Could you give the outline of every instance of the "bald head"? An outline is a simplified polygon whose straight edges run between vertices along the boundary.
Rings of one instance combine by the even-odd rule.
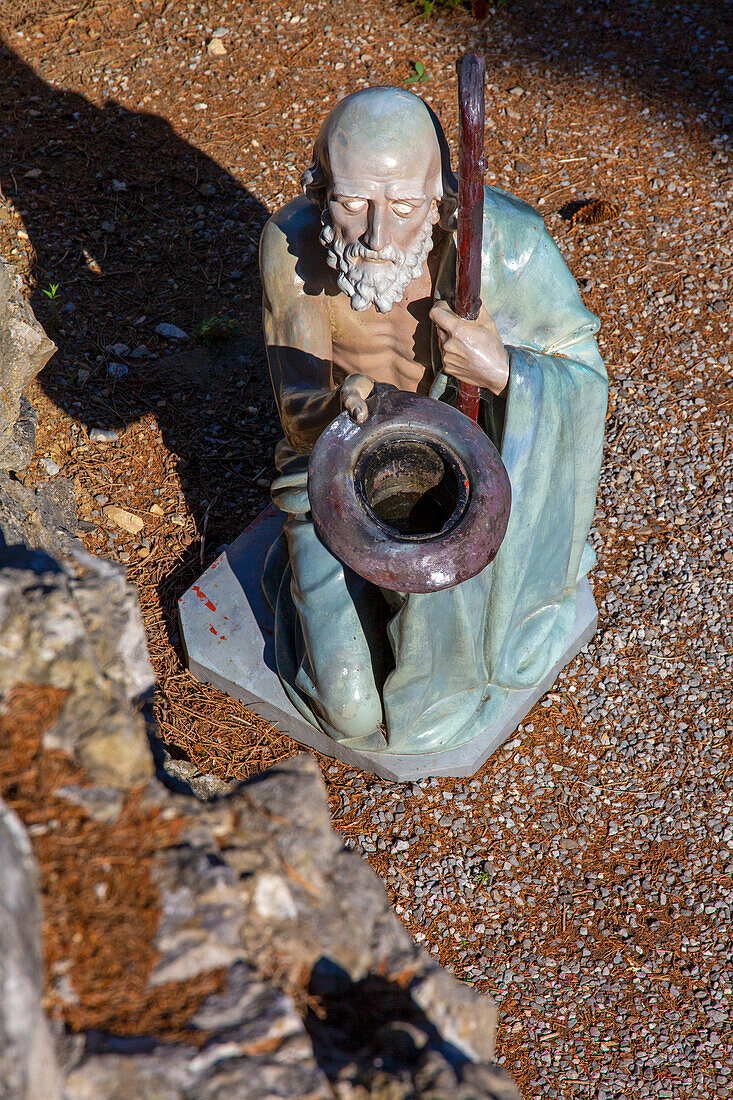
[[[317,153],[332,179],[353,171],[358,166],[367,166],[370,172],[380,178],[419,178],[432,198],[441,198],[441,153],[434,123],[424,102],[412,93],[393,88],[373,88],[354,93],[339,103],[324,122],[316,144]]]
[[[313,164],[304,174],[305,189],[309,197],[323,203],[322,189],[332,183],[335,176],[342,176],[366,167],[367,174],[387,178],[421,178],[424,190],[433,198],[442,199],[447,187],[453,192],[455,184],[450,168],[447,144],[437,117],[419,97],[403,89],[391,87],[375,87],[358,91],[341,100],[324,120],[315,143]]]
[[[328,263],[339,271],[339,287],[351,295],[353,309],[364,309],[371,305],[387,313],[412,279],[418,277],[429,252],[433,226],[441,219],[441,209],[452,208],[455,181],[450,170],[447,144],[437,118],[420,98],[399,88],[383,87],[361,90],[343,99],[327,116],[316,139],[313,165],[302,176],[306,195],[320,207],[324,231],[321,240],[328,250]]]

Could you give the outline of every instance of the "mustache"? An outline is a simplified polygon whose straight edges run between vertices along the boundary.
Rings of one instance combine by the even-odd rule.
[[[404,264],[406,257],[405,251],[390,244],[379,250],[373,250],[360,242],[356,242],[347,246],[344,251],[344,257],[349,263],[357,259],[368,261],[388,261],[400,265]]]

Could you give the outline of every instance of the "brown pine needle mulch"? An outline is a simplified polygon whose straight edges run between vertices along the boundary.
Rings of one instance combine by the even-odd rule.
[[[153,856],[176,842],[182,822],[141,806],[141,791],[128,795],[119,818],[109,825],[92,819],[83,809],[55,793],[62,786],[89,786],[88,777],[61,752],[42,749],[42,736],[59,714],[66,693],[53,688],[23,685],[13,690],[0,711],[0,794],[28,827],[40,872],[46,970],[45,1011],[61,1018],[72,1031],[96,1029],[118,1035],[147,1034],[171,1041],[204,1042],[207,1033],[188,1030],[185,1026],[209,994],[221,990],[223,975],[218,971],[181,983],[169,982],[149,990],[147,982],[157,958],[154,943],[160,912],[159,898],[150,873]]]

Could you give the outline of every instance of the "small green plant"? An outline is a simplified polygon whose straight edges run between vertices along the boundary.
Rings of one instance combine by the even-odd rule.
[[[199,343],[209,346],[220,347],[232,340],[238,335],[240,327],[238,320],[222,315],[214,315],[201,323],[195,331],[195,336]]]
[[[51,322],[55,328],[60,328],[59,294],[60,284],[56,284],[50,283],[47,289],[43,289],[42,292],[50,301]]]
[[[413,5],[426,20],[433,12],[435,8],[446,10],[468,9],[476,19],[481,20],[487,16],[492,8],[505,8],[510,0],[412,0]]]
[[[416,60],[413,64],[414,73],[410,76],[406,78],[406,83],[416,83],[426,81],[428,81],[430,78],[422,62]]]
[[[464,0],[413,0],[413,3],[423,17],[428,18],[433,12],[436,6],[445,9],[455,9],[464,6],[470,6],[470,4],[464,4]]]

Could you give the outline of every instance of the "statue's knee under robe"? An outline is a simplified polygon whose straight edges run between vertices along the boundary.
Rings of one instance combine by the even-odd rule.
[[[290,514],[284,528],[291,567],[289,591],[298,619],[299,628],[295,642],[299,666],[294,685],[306,698],[310,707],[338,736],[363,737],[374,733],[384,720],[380,692],[384,677],[385,654],[384,615],[379,595],[370,584],[336,559],[318,538],[309,515]]]
[[[290,697],[301,712],[331,736],[362,748],[414,751],[414,746],[456,743],[479,716],[484,724],[500,710],[507,694],[499,685],[489,689],[483,650],[482,616],[489,577],[476,578],[443,592],[408,596],[378,589],[341,564],[319,540],[309,514],[288,514],[282,536],[271,552],[263,583],[275,607],[278,671]]]

